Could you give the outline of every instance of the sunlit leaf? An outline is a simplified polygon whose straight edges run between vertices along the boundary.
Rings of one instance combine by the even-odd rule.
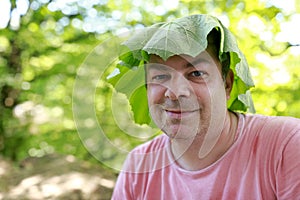
[[[231,60],[230,68],[233,70],[235,75],[234,88],[229,101],[229,109],[233,110],[246,111],[249,107],[249,111],[254,111],[254,105],[253,105],[250,93],[247,93],[247,101],[243,98],[239,100],[239,95],[244,94],[254,85],[245,57],[239,49],[233,36],[216,18],[206,15],[194,15],[187,17],[178,19],[172,22],[156,24],[139,32],[124,43],[130,50],[130,52],[120,56],[120,59],[129,69],[137,66],[142,66],[142,63],[149,61],[144,57],[149,58],[145,55],[155,54],[158,55],[165,60],[174,55],[186,54],[194,57],[196,56],[207,48],[207,36],[211,30],[215,28],[221,32],[220,59],[225,52],[230,52]],[[146,109],[133,109],[134,115],[142,119],[134,118],[138,121],[145,121],[143,116],[148,116],[148,113],[144,113]],[[132,108],[140,106],[133,105],[137,101],[130,101]],[[119,73],[119,77],[123,76],[123,73]]]

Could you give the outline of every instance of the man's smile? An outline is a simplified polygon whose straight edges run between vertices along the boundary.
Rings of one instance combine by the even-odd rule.
[[[187,117],[192,114],[193,114],[198,111],[199,111],[199,109],[193,110],[180,110],[168,109],[164,109],[164,112],[165,110],[167,116],[171,118],[180,119],[185,118],[183,117]]]

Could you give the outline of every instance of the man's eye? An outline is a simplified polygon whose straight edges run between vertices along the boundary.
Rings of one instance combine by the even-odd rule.
[[[157,81],[164,80],[168,78],[168,75],[164,74],[160,75],[156,75],[152,77],[152,80]]]
[[[193,71],[191,74],[191,76],[196,77],[202,77],[205,73],[201,71]]]

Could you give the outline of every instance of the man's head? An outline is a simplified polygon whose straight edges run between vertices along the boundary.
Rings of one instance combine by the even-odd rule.
[[[113,80],[113,84],[117,82],[128,70],[128,68],[133,69],[136,67],[140,67],[145,63],[149,63],[149,56],[157,55],[165,61],[177,55],[183,55],[195,57],[205,50],[206,48],[210,55],[215,58],[215,62],[221,64],[221,76],[225,84],[228,73],[232,75],[231,68],[234,72],[234,93],[232,93],[227,103],[228,108],[231,110],[246,111],[248,108],[250,112],[255,112],[249,89],[254,86],[246,60],[243,54],[238,47],[234,37],[227,28],[223,26],[221,22],[213,16],[200,14],[183,17],[170,22],[157,23],[150,27],[140,30],[135,34],[123,43],[124,49],[129,51],[120,56],[120,72]],[[141,95],[133,95],[130,100],[136,123],[149,123],[150,121],[147,111],[147,99]],[[145,88],[142,87],[137,90],[136,94],[143,94]],[[207,38],[209,43],[207,48]],[[144,105],[146,109],[141,109]],[[145,118],[140,116],[146,116]]]
[[[209,129],[214,128],[217,124],[220,126],[224,120],[224,117],[227,110],[226,102],[230,95],[233,82],[233,75],[231,71],[228,74],[229,68],[229,64],[225,62],[221,62],[219,58],[220,38],[220,34],[216,31],[212,31],[208,36],[208,48],[195,57],[183,54],[172,56],[165,60],[156,55],[150,55],[150,62],[146,68],[146,72],[148,101],[151,115],[157,125],[168,135],[173,138],[180,138],[182,139],[193,138],[197,135],[205,135]]]

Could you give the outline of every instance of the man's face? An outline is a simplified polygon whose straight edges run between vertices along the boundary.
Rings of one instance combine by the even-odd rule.
[[[147,90],[148,102],[152,118],[159,128],[163,130],[170,138],[183,139],[193,138],[197,135],[202,135],[207,133],[209,129],[213,130],[223,125],[225,119],[226,107],[226,100],[230,93],[232,82],[230,78],[223,79],[221,73],[221,66],[217,59],[211,56],[210,48],[195,57],[191,57],[186,55],[177,56],[173,56],[165,61],[158,56],[154,55],[150,55],[150,61],[146,68],[147,78]],[[226,87],[229,83],[230,87]]]

